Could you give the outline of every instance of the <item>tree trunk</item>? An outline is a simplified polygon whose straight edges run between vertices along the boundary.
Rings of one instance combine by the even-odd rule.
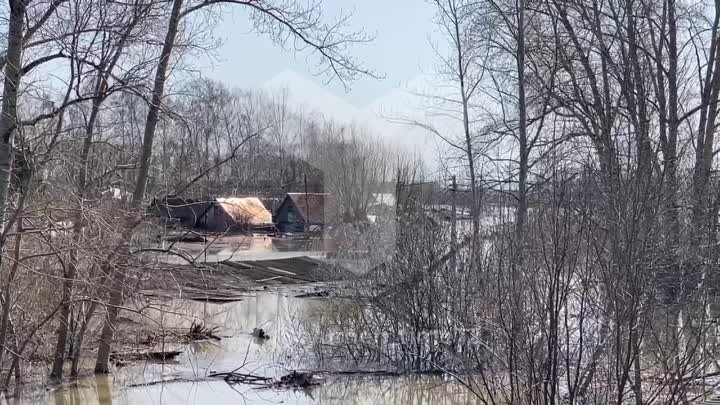
[[[517,33],[516,56],[518,79],[518,114],[519,126],[518,130],[519,140],[519,154],[518,199],[518,204],[516,214],[516,232],[517,242],[519,246],[523,245],[528,206],[527,197],[527,177],[529,169],[529,146],[527,132],[525,81],[525,41],[524,28],[525,0],[518,0],[517,20],[518,22]]]
[[[149,166],[151,161],[154,136],[159,117],[160,106],[162,102],[169,64],[179,25],[183,0],[174,0],[169,21],[168,29],[161,53],[158,67],[156,73],[151,101],[145,125],[140,168],[136,180],[136,184],[130,208],[131,212],[126,224],[126,228],[123,234],[123,240],[129,240],[136,222],[131,215],[140,207],[144,197],[148,178]],[[110,286],[111,291],[107,313],[101,336],[95,367],[95,373],[109,373],[108,363],[115,330],[115,324],[123,296],[124,283],[126,276],[126,268],[112,270]],[[113,268],[109,264],[108,269]]]
[[[87,191],[88,168],[90,153],[94,138],[94,131],[99,115],[101,106],[107,96],[108,87],[107,83],[124,50],[128,40],[137,25],[149,9],[149,6],[143,6],[125,28],[105,70],[105,61],[101,62],[94,88],[95,99],[93,99],[91,111],[85,130],[85,135],[79,161],[80,172],[76,184],[78,199],[78,205],[77,214],[74,219],[73,234],[73,248],[70,252],[69,265],[70,272],[66,274],[63,286],[63,303],[69,302],[77,270],[79,245],[82,241],[83,213]],[[51,377],[61,378],[64,359],[64,356],[59,356],[60,348],[65,347],[68,336],[66,326],[70,320],[70,304],[64,305],[61,311],[61,332],[58,336],[55,359]],[[78,372],[78,358],[89,319],[86,317],[83,322],[70,354],[72,358],[72,364],[71,375],[76,376]],[[93,302],[90,312],[90,318],[97,304]]]
[[[22,75],[21,68],[22,60],[24,20],[26,9],[26,2],[22,0],[10,0],[10,13],[8,25],[7,50],[5,61],[5,76],[2,100],[2,109],[0,115],[0,157],[0,232],[5,232],[6,205],[9,198],[9,192],[14,154],[14,134],[17,129],[17,105],[18,91]],[[13,281],[9,280],[4,290],[1,302],[2,308],[2,319],[0,323],[0,366],[3,359],[7,337],[7,332],[12,300],[10,296],[10,286]],[[11,280],[17,268],[17,264],[13,264],[10,276]],[[4,246],[4,240],[0,240],[0,251]],[[17,247],[19,248],[20,236],[18,236]],[[0,264],[2,259],[0,254]]]
[[[706,215],[707,207],[707,187],[709,182],[710,168],[713,158],[715,122],[717,117],[717,101],[720,90],[720,53],[718,49],[718,30],[720,26],[720,8],[716,7],[714,21],[712,29],[708,64],[704,81],[704,85],[701,103],[702,105],[697,133],[693,180],[694,197],[693,206],[693,213],[694,237],[692,238],[693,248],[697,250],[704,235],[704,231],[707,227]]]
[[[65,272],[63,281],[62,306],[60,313],[60,329],[56,344],[53,364],[50,377],[54,379],[62,379],[68,336],[68,328],[70,324],[71,302],[74,280],[77,272],[78,254],[78,248],[82,238],[83,218],[82,214],[86,190],[88,159],[93,140],[94,129],[99,113],[102,100],[99,93],[95,92],[97,97],[93,100],[91,113],[88,122],[80,158],[80,171],[77,181],[78,205],[78,214],[74,217],[73,232],[73,248],[70,252],[69,262]],[[101,90],[105,78],[100,78],[95,90]]]
[[[81,321],[80,327],[78,332],[75,338],[75,344],[73,348],[72,356],[71,371],[71,376],[74,377],[78,376],[79,370],[79,363],[81,354],[81,350],[85,335],[87,331],[88,326],[98,306],[97,302],[92,302],[87,312]]]
[[[477,239],[479,234],[479,206],[473,147],[472,140],[472,135],[470,127],[469,106],[469,102],[467,92],[466,62],[461,36],[459,23],[457,14],[455,14],[454,27],[456,41],[455,46],[456,46],[458,75],[462,108],[462,115],[463,131],[465,143],[465,151],[468,163],[471,191],[472,240],[471,245],[471,257],[473,257]]]
[[[522,303],[524,289],[522,271],[523,266],[528,205],[527,200],[527,179],[529,168],[529,145],[527,133],[525,83],[525,0],[518,0],[516,12],[517,24],[516,51],[515,55],[518,78],[518,135],[519,147],[518,188],[517,193],[518,203],[515,216],[515,240],[510,272],[511,304],[511,329],[509,345],[516,350],[520,350],[523,346],[523,322]],[[551,360],[547,372],[550,377],[556,371]],[[550,400],[554,401],[554,391],[555,385],[551,383],[550,390]],[[552,314],[551,319],[551,329],[550,336],[556,332]],[[552,339],[548,339],[548,345],[552,344]],[[550,349],[548,356],[554,351]],[[519,392],[513,394],[519,396]],[[529,385],[534,383],[528,381]]]
[[[0,116],[0,164],[0,231],[5,229],[6,206],[8,198],[14,152],[13,153],[14,134],[17,129],[17,104],[18,92],[22,75],[21,68],[22,62],[24,20],[27,4],[27,0],[10,0],[10,12],[8,26],[6,62],[5,67],[5,76],[2,100],[2,110]],[[5,241],[0,241],[1,248]]]
[[[143,200],[146,189],[147,181],[152,154],[152,150],[155,132],[159,118],[160,107],[162,102],[169,64],[177,33],[180,21],[180,13],[182,6],[183,0],[174,0],[173,7],[171,12],[168,30],[161,53],[158,67],[156,73],[151,101],[149,108],[145,126],[142,148],[143,148],[139,172],[137,177],[136,186],[133,196],[132,204],[132,208],[138,208]]]
[[[21,254],[22,228],[23,219],[20,216],[17,221],[17,234],[13,250],[13,260],[7,280],[0,295],[0,304],[2,307],[2,314],[0,318],[0,366],[2,363],[3,357],[6,350],[7,342],[8,327],[10,323],[10,310],[12,306],[12,288],[20,263],[19,259]],[[21,196],[21,201],[17,209],[21,209],[24,204],[24,198]]]

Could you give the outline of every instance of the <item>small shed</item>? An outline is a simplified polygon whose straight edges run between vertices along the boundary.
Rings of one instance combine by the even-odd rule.
[[[277,229],[281,232],[292,233],[299,233],[308,230],[319,229],[323,227],[331,216],[333,207],[332,196],[326,193],[288,193],[283,201],[278,208],[275,215]]]
[[[242,198],[216,198],[210,209],[205,222],[206,230],[221,232],[229,230],[267,230],[273,227],[272,219],[272,215],[265,207],[258,197],[244,197]]]

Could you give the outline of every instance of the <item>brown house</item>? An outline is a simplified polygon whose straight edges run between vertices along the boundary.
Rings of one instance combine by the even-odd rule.
[[[205,226],[208,230],[221,232],[227,230],[268,230],[273,227],[272,219],[272,215],[258,198],[254,197],[245,197],[241,198],[216,198],[209,211],[205,219]]]
[[[333,197],[329,194],[325,193],[288,193],[285,198],[276,211],[275,219],[277,228],[280,232],[293,233],[298,233],[308,231],[313,231],[321,229],[335,217],[335,205]]]

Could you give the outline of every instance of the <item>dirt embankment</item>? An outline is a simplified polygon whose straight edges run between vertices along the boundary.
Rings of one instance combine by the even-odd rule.
[[[141,293],[146,296],[190,299],[221,303],[241,300],[243,292],[275,286],[296,285],[344,280],[353,277],[352,273],[337,265],[328,263],[321,259],[302,256],[267,260],[232,261],[194,266],[167,265],[152,274],[146,275]]]

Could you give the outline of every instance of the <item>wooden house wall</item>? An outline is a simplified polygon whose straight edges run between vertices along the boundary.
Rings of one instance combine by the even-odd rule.
[[[290,198],[287,198],[278,209],[275,220],[276,222],[276,226],[280,232],[295,233],[303,232],[305,229],[305,223],[297,208]]]
[[[224,232],[233,228],[235,224],[234,220],[230,216],[218,203],[214,203],[210,209],[206,218],[204,226],[208,231],[213,232]]]

